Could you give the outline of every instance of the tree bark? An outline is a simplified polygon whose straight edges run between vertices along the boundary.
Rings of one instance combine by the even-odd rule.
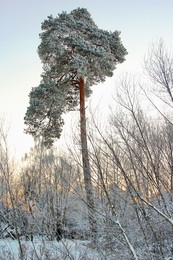
[[[84,80],[81,76],[79,85],[80,89],[80,123],[81,141],[82,159],[83,165],[84,183],[85,185],[86,197],[88,209],[88,213],[89,219],[90,229],[92,233],[93,237],[95,237],[96,233],[96,226],[95,209],[94,200],[92,183],[91,176],[91,172],[90,167],[88,150],[87,137],[86,124],[85,105],[85,97],[84,84]]]

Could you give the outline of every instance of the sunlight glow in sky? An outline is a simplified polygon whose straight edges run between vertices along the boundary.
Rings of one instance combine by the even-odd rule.
[[[78,7],[83,7],[87,8],[95,22],[100,28],[113,31],[117,30],[121,31],[121,39],[129,54],[126,57],[126,61],[118,66],[113,79],[108,79],[105,83],[95,87],[91,100],[91,104],[95,104],[102,102],[103,111],[109,103],[109,99],[111,96],[116,79],[124,72],[141,73],[143,58],[146,53],[150,43],[162,38],[170,47],[173,43],[172,29],[173,25],[173,17],[172,13],[173,7],[173,0],[147,0],[143,1],[135,0],[109,0],[105,1],[101,0],[36,0],[0,0],[0,22],[1,28],[0,35],[1,35],[0,48],[0,114],[5,114],[11,126],[10,142],[15,147],[16,155],[20,156],[27,151],[32,143],[32,137],[23,133],[24,124],[23,119],[28,103],[28,95],[31,89],[39,84],[42,66],[37,53],[37,48],[39,44],[39,34],[41,31],[41,24],[47,16],[51,14],[55,16],[63,11],[69,12]]]

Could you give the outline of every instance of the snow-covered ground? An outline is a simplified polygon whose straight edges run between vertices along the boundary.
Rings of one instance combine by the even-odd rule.
[[[21,241],[22,245],[23,253],[25,260],[56,260],[60,259],[65,260],[69,259],[74,260],[92,260],[105,259],[105,256],[103,259],[96,250],[92,249],[92,245],[89,241],[70,240],[64,239],[58,242],[56,241],[46,241],[39,238],[35,238],[33,242],[29,241]],[[0,242],[0,260],[20,260],[20,255],[19,245],[17,240],[1,239]]]

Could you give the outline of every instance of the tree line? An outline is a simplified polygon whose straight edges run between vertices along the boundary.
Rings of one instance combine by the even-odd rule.
[[[10,236],[18,240],[20,246],[21,258],[24,259],[21,237],[32,240],[33,236],[39,236],[49,240],[59,240],[63,238],[91,240],[93,248],[99,251],[102,259],[108,259],[112,257],[123,259],[167,259],[172,257],[173,207],[172,201],[173,183],[173,129],[171,112],[172,106],[173,66],[172,54],[168,52],[162,41],[150,47],[144,63],[145,71],[152,84],[148,81],[144,84],[127,75],[115,86],[116,92],[114,99],[116,109],[112,106],[111,112],[104,128],[100,127],[92,113],[86,121],[85,106],[81,105],[81,100],[89,95],[90,86],[97,82],[104,81],[106,76],[111,76],[116,64],[123,61],[126,51],[121,43],[118,32],[110,34],[98,28],[92,20],[89,13],[84,9],[76,9],[69,14],[63,13],[57,18],[50,17],[43,24],[44,33],[41,35],[42,41],[38,51],[43,61],[44,71],[40,85],[32,90],[30,94],[30,105],[26,113],[25,121],[28,126],[27,132],[36,136],[35,146],[24,156],[17,177],[15,170],[16,166],[11,157],[7,141],[8,136],[1,119],[0,136],[1,209],[0,213],[2,237]],[[62,114],[75,108],[80,107],[80,136],[75,136],[75,141],[82,148],[76,151],[75,144],[71,144],[69,151],[59,153],[52,144],[55,139],[60,137],[63,123]],[[97,69],[98,62],[104,62],[106,67]],[[83,32],[75,34],[80,27]],[[66,31],[59,25],[65,24]],[[81,88],[85,91],[86,85],[86,93],[81,93]],[[101,43],[102,35],[105,43]],[[59,38],[60,45],[56,45]],[[156,103],[156,96],[160,103]],[[120,56],[117,56],[117,49]]]

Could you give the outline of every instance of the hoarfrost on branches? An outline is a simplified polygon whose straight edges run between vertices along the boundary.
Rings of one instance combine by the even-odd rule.
[[[30,105],[27,110],[25,117],[25,123],[27,126],[26,132],[36,136],[42,136],[48,146],[52,144],[55,139],[60,137],[63,124],[62,114],[75,108],[79,102],[79,87],[78,83],[81,76],[85,82],[85,94],[87,98],[91,93],[91,86],[104,81],[106,77],[111,77],[117,64],[124,61],[124,57],[127,53],[121,42],[118,31],[113,32],[109,32],[105,30],[99,29],[92,19],[90,14],[85,8],[78,8],[69,13],[63,12],[56,17],[50,16],[42,23],[42,28],[43,32],[40,34],[41,42],[38,48],[38,53],[43,65],[43,70],[42,79],[40,85],[32,90],[30,94]]]

